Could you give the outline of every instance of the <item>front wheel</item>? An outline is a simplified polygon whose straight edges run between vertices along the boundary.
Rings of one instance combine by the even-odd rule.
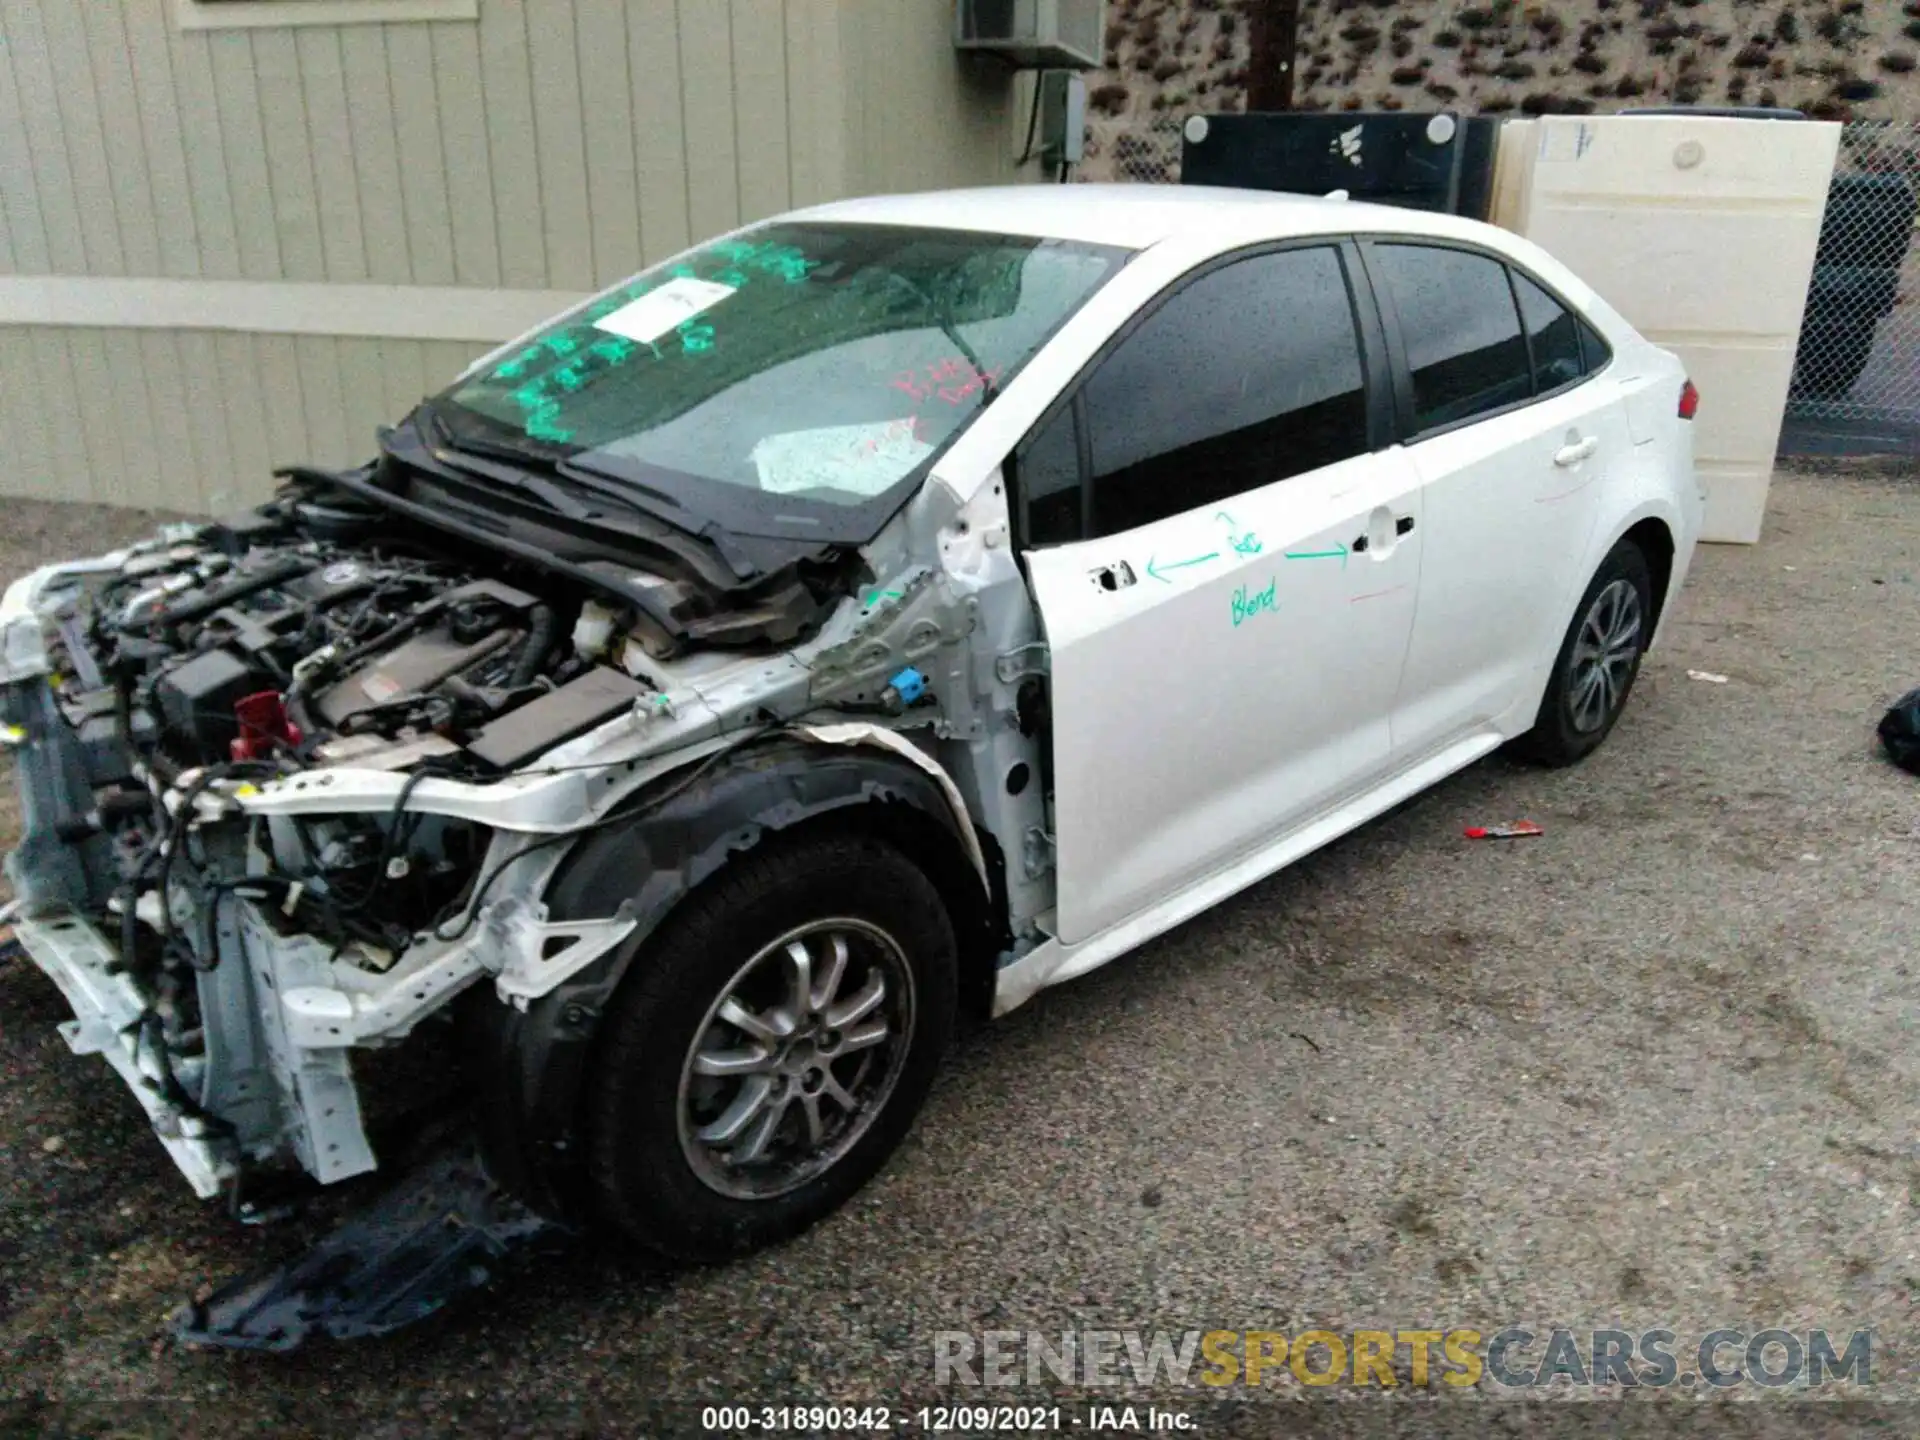
[[[797,839],[736,862],[693,898],[639,954],[610,1011],[591,1104],[591,1166],[602,1214],[632,1241],[671,1258],[714,1262],[793,1236],[839,1206],[876,1171],[907,1132],[953,1029],[958,947],[941,897],[926,876],[897,850],[873,838],[839,835]]]
[[[1533,728],[1514,742],[1514,750],[1524,757],[1552,766],[1570,765],[1586,757],[1604,741],[1625,706],[1652,632],[1652,590],[1650,574],[1643,552],[1630,540],[1621,540],[1607,556],[1581,599],[1557,657]]]

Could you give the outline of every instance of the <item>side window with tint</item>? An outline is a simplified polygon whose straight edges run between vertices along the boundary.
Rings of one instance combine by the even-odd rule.
[[[1532,349],[1536,392],[1542,394],[1556,390],[1578,379],[1585,373],[1579,320],[1531,279],[1515,270],[1513,277],[1522,317]]]
[[[1584,373],[1593,374],[1606,367],[1613,357],[1609,344],[1592,325],[1583,320],[1579,326],[1582,339]]]
[[[1025,544],[1032,547],[1056,544],[1082,539],[1081,476],[1073,405],[1067,405],[1030,437],[1015,455],[1015,479],[1025,510]]]
[[[1083,391],[1092,462],[1092,536],[1108,535],[1207,505],[1368,451],[1364,374],[1351,300],[1339,251],[1328,245],[1248,257],[1207,274],[1179,289],[1135,329],[1090,377]]]
[[[1416,432],[1423,432],[1471,418],[1529,398],[1533,393],[1526,345],[1504,264],[1488,257],[1457,250],[1401,244],[1383,244],[1374,250],[1399,319],[1413,380]]]

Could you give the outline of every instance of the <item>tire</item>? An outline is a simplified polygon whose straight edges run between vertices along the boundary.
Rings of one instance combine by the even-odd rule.
[[[897,850],[875,838],[846,834],[798,838],[740,858],[688,901],[642,949],[610,1007],[587,1103],[590,1175],[600,1218],[638,1246],[673,1260],[715,1263],[795,1236],[848,1200],[880,1167],[909,1130],[953,1031],[959,949],[944,903],[932,882]],[[811,991],[802,1005],[791,945],[806,953]],[[836,940],[846,955],[831,997]],[[819,1115],[818,1144],[808,1126]]]
[[[1533,728],[1514,742],[1513,749],[1519,755],[1545,765],[1564,766],[1578,762],[1597,749],[1611,731],[1628,699],[1652,630],[1652,590],[1650,572],[1642,551],[1630,541],[1621,540],[1605,558],[1578,604],[1556,658]],[[1629,649],[1621,663],[1607,667],[1599,706],[1587,678],[1592,662],[1586,657],[1595,635],[1624,635],[1626,618],[1616,627],[1610,605],[1630,604],[1634,628]]]

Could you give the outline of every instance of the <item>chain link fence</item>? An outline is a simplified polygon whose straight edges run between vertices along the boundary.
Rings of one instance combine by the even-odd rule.
[[[1141,183],[1179,183],[1183,116],[1168,115],[1145,120],[1090,118],[1087,127],[1084,161],[1075,169],[1075,178],[1086,181],[1125,181]]]
[[[1796,360],[1788,419],[1920,426],[1920,246],[1915,246],[1916,183],[1920,178],[1920,125],[1874,121],[1847,125],[1828,201]]]

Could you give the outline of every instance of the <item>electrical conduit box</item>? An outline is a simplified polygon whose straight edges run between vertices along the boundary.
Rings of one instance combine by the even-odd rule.
[[[1041,153],[1053,165],[1076,165],[1083,159],[1086,124],[1086,88],[1084,78],[1076,72],[1053,70],[1039,74],[1039,142]]]
[[[1685,115],[1551,117],[1508,123],[1500,139],[1493,220],[1541,245],[1578,274],[1650,340],[1680,355],[1703,397],[1695,434],[1697,468],[1707,498],[1703,540],[1752,544],[1759,539],[1841,128],[1840,124]]]

